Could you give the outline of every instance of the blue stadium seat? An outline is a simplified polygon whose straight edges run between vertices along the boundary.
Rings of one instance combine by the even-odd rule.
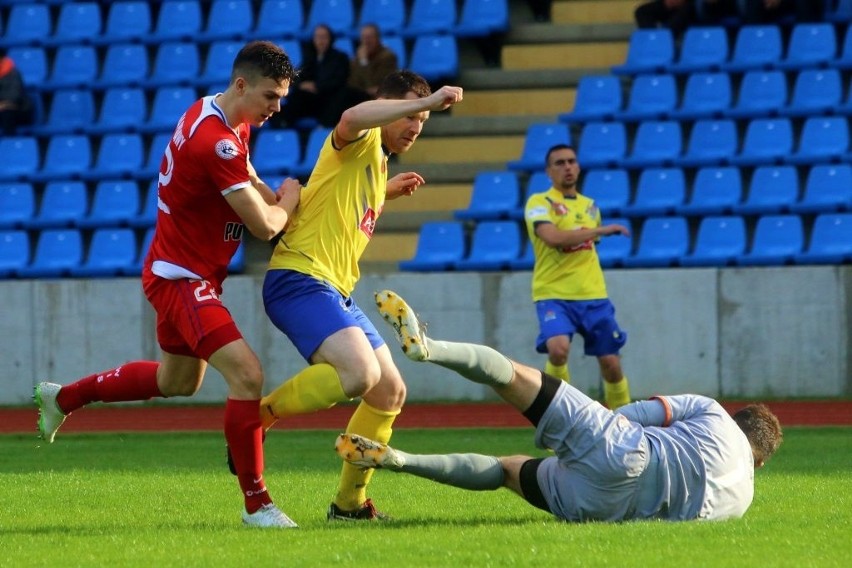
[[[172,136],[172,132],[167,132],[163,131],[155,134],[151,139],[148,145],[144,165],[139,171],[135,177],[138,179],[146,179],[157,178],[163,158],[165,150]]]
[[[303,29],[304,11],[302,0],[262,0],[259,7],[254,29],[251,34],[255,39],[282,38],[292,39],[298,37]]]
[[[197,39],[204,41],[243,40],[249,36],[254,26],[254,14],[251,0],[212,0],[207,13],[207,21],[204,29]],[[221,60],[219,65],[229,66]]]
[[[739,154],[732,159],[731,163],[738,165],[748,165],[753,166],[780,163],[789,156],[793,149],[793,133],[791,121],[785,118],[760,118],[750,121],[746,129],[743,145]]]
[[[674,213],[679,205],[683,205],[686,195],[686,185],[684,173],[680,168],[649,168],[642,171],[638,180],[635,197],[632,203],[623,208],[622,214],[628,216],[640,216],[644,217],[666,215]]]
[[[624,156],[627,148],[627,137],[624,124],[619,122],[603,122],[593,121],[585,124],[581,131],[578,150],[578,160],[581,167],[588,169],[598,167],[610,167],[617,166]]]
[[[809,244],[806,251],[794,256],[795,264],[840,264],[852,261],[852,213],[825,213],[817,216],[811,231]]]
[[[45,123],[40,125],[35,125],[30,128],[31,133],[42,135],[50,135],[67,133],[82,132],[91,126],[95,119],[95,105],[93,93],[88,89],[59,89],[53,92]]]
[[[409,13],[408,25],[401,31],[405,37],[413,38],[426,34],[451,33],[455,24],[457,14],[455,0],[413,0]]]
[[[502,171],[478,172],[473,182],[470,202],[467,208],[454,211],[455,219],[480,220],[494,220],[507,218],[511,212],[517,209],[520,196],[520,189],[518,179],[515,173]]]
[[[237,249],[231,259],[228,265],[228,274],[237,274],[241,273],[245,270],[246,262],[246,255],[245,251],[246,247],[244,239],[240,243]]]
[[[109,9],[104,27],[104,33],[94,39],[95,44],[110,45],[118,43],[143,40],[151,31],[152,22],[150,2],[143,0],[119,0],[109,4]]]
[[[536,171],[531,173],[527,180],[523,195],[519,207],[510,213],[510,218],[518,220],[524,220],[525,212],[526,203],[533,194],[546,191],[552,187],[552,183],[548,175],[543,171]]]
[[[612,75],[589,75],[581,78],[577,88],[573,111],[559,115],[559,121],[570,123],[581,123],[594,120],[598,121],[607,120],[613,120],[616,112],[620,111],[623,103],[621,83],[618,78]]]
[[[320,24],[326,25],[337,35],[347,36],[354,27],[355,19],[355,10],[352,0],[312,0],[303,31],[300,35],[302,40],[307,41],[311,38],[315,27]]]
[[[826,162],[838,162],[846,159],[849,148],[849,137],[848,118],[839,116],[825,117],[815,116],[806,119],[799,138],[798,148],[795,153],[785,159],[791,164],[810,164]]]
[[[76,223],[78,227],[85,228],[113,227],[127,225],[137,214],[140,205],[138,185],[134,180],[105,180],[97,183],[89,213]]]
[[[843,97],[843,90],[840,72],[835,69],[806,69],[799,73],[796,79],[789,105],[781,110],[781,115],[788,116],[803,117],[824,114],[833,114],[837,108],[841,105]]]
[[[382,44],[393,52],[397,57],[397,66],[401,69],[407,68],[408,62],[407,50],[404,38],[401,36],[389,36],[382,36]]]
[[[519,257],[509,262],[509,268],[514,271],[522,271],[531,270],[534,268],[535,258],[534,248],[531,241],[527,240],[523,247],[523,251]]]
[[[217,85],[226,85],[230,82],[231,66],[222,62],[234,61],[237,54],[245,44],[244,42],[231,40],[221,40],[219,41],[214,41],[209,45],[202,72],[195,82],[196,85],[206,87]]]
[[[600,209],[602,215],[621,215],[630,200],[631,188],[628,172],[623,169],[593,169],[585,173],[582,186],[582,193],[595,201],[595,205]]]
[[[681,258],[681,266],[695,267],[708,266],[729,266],[746,251],[746,230],[745,223],[742,217],[734,216],[707,216],[700,221],[694,249],[692,253]]]
[[[145,82],[145,86],[149,88],[156,88],[169,85],[189,85],[193,84],[201,69],[199,50],[195,43],[167,41],[158,45],[151,74]]]
[[[140,129],[144,132],[172,132],[181,116],[198,98],[194,88],[185,86],[165,86],[159,88],[155,91],[148,120]]]
[[[738,143],[738,135],[735,121],[727,119],[703,119],[695,122],[691,129],[685,153],[674,164],[684,167],[695,167],[727,164],[737,151]]]
[[[302,177],[308,176],[312,171],[321,150],[332,129],[325,127],[316,127],[310,132],[305,148],[303,159],[292,168],[291,175]]]
[[[620,267],[624,265],[624,260],[630,256],[632,249],[632,237],[617,234],[600,238],[595,244],[595,248],[599,258],[600,263],[603,268],[607,268]],[[608,218],[603,221],[603,225],[617,224],[622,225],[632,232],[632,224],[629,218]]]
[[[28,179],[38,170],[40,162],[40,154],[37,139],[31,136],[2,136],[0,140],[0,156],[3,156],[3,164],[0,168],[0,180]]]
[[[143,165],[145,157],[145,148],[141,134],[137,133],[108,133],[101,139],[95,163],[91,169],[82,173],[83,179],[92,180],[99,180],[119,178],[128,178],[136,174]]]
[[[829,62],[829,66],[843,70],[847,70],[852,69],[852,28],[847,27],[844,37],[837,56],[835,59]]]
[[[69,276],[72,268],[78,267],[82,260],[83,254],[82,237],[78,229],[45,229],[39,234],[33,259],[31,264],[18,270],[18,275],[24,278],[56,278]]]
[[[452,269],[456,263],[464,257],[466,250],[464,231],[461,222],[455,221],[432,221],[424,223],[421,227],[416,252],[412,259],[400,262],[399,267],[401,271],[446,271]]]
[[[145,121],[147,114],[147,103],[145,92],[139,88],[126,88],[116,87],[105,90],[98,118],[96,122],[88,128],[88,132],[98,134],[123,131],[128,132],[136,131]]]
[[[458,37],[483,37],[495,33],[503,33],[509,29],[509,15],[508,0],[464,0],[458,21],[452,32]]]
[[[141,209],[138,214],[129,221],[130,226],[136,228],[146,228],[153,227],[156,221],[158,208],[158,181],[155,179],[150,181],[143,202],[142,200]]]
[[[152,32],[147,36],[146,41],[157,44],[167,41],[191,41],[198,37],[202,30],[203,22],[203,15],[200,0],[164,0],[160,5],[156,23]]]
[[[52,181],[45,185],[41,202],[37,215],[26,223],[28,229],[60,228],[74,226],[88,213],[88,198],[86,185],[80,181]]]
[[[519,225],[514,221],[483,221],[478,223],[474,229],[471,241],[471,250],[467,257],[455,263],[455,269],[463,271],[492,271],[509,269],[511,261],[520,257],[522,251],[521,244],[522,240]]]
[[[695,72],[688,76],[682,100],[680,106],[669,113],[670,118],[681,120],[694,120],[710,118],[720,118],[730,109],[732,102],[732,89],[730,77],[727,73],[717,72]]]
[[[514,171],[534,171],[543,170],[546,165],[545,161],[547,151],[553,146],[559,144],[571,145],[570,132],[566,124],[554,123],[535,123],[528,126],[525,136],[522,152],[520,159],[508,162],[507,167]]]
[[[151,227],[145,231],[137,254],[134,263],[123,270],[123,275],[139,275],[142,271],[142,266],[149,250],[155,233],[155,228]]]
[[[333,47],[336,49],[343,52],[351,59],[355,56],[355,47],[352,38],[346,37],[338,37],[334,40]],[[397,36],[382,37],[382,43],[387,46],[387,41],[388,37],[395,39],[399,39],[400,38]]]
[[[793,26],[788,45],[787,51],[784,59],[778,62],[777,67],[781,69],[805,69],[828,65],[835,57],[837,50],[837,41],[834,26],[829,23],[822,22],[818,23],[798,23]]]
[[[58,47],[54,56],[50,76],[42,86],[43,88],[54,89],[66,87],[81,88],[88,88],[95,82],[99,72],[99,62],[95,47],[90,45],[63,44]]]
[[[774,68],[783,56],[783,44],[780,27],[773,25],[747,25],[741,27],[737,32],[734,48],[731,58],[727,63],[722,64],[722,70],[738,72],[742,72],[750,70]]]
[[[49,6],[33,2],[12,5],[9,11],[4,34],[0,40],[0,46],[7,47],[25,45],[43,45],[46,39],[52,34],[52,21]]]
[[[847,23],[852,21],[852,0],[829,0],[825,2],[824,20],[837,23]]]
[[[285,52],[289,57],[293,66],[297,69],[301,67],[303,57],[301,45],[300,41],[295,39],[284,39],[276,42]]]
[[[791,210],[798,213],[815,213],[845,211],[852,210],[852,167],[848,164],[820,164],[810,169],[806,181],[802,199],[791,206]]]
[[[794,256],[802,251],[804,242],[804,233],[801,218],[797,215],[764,215],[757,220],[752,246],[748,253],[739,256],[735,259],[736,265],[747,266],[760,266],[783,265],[792,263]]]
[[[724,27],[718,26],[707,27],[691,27],[686,30],[680,47],[677,61],[668,67],[668,72],[679,73],[691,73],[703,71],[717,71],[729,58],[729,49],[727,31]]]
[[[678,89],[673,75],[639,75],[633,78],[628,104],[624,110],[615,113],[615,119],[627,121],[654,120],[663,120],[677,107]]]
[[[387,36],[399,34],[404,28],[406,20],[407,10],[404,0],[364,0],[358,13],[357,26],[353,28],[351,37],[358,37],[361,27],[367,24],[375,24],[378,28],[385,41]]]
[[[458,75],[459,67],[458,48],[456,38],[450,35],[422,35],[415,39],[410,58],[409,65],[410,69],[419,74],[428,81],[436,82],[453,79]]]
[[[686,219],[682,217],[649,217],[644,221],[635,254],[623,260],[624,267],[669,267],[678,264],[680,260],[687,252],[689,245],[689,234]]]
[[[251,160],[252,164],[261,177],[272,175],[289,174],[301,159],[301,149],[297,130],[289,129],[276,130],[270,129],[264,129],[259,131],[251,153]]]
[[[675,50],[673,36],[670,30],[666,28],[659,29],[638,29],[633,31],[630,37],[625,64],[612,67],[611,71],[618,75],[633,75],[643,73],[656,73],[663,72],[672,64]]]
[[[118,43],[107,46],[100,75],[93,85],[99,88],[139,86],[144,83],[149,73],[149,58],[146,46],[141,44]]]
[[[683,148],[681,128],[679,122],[670,120],[651,120],[640,123],[633,141],[631,154],[620,162],[622,166],[630,168],[644,168],[658,166],[672,166],[680,156]]]
[[[750,118],[778,115],[786,105],[788,94],[786,78],[782,71],[750,71],[745,73],[739,88],[737,102],[725,115],[734,118]]]
[[[51,137],[48,143],[44,161],[40,170],[31,177],[36,181],[45,181],[80,177],[89,170],[92,159],[91,141],[87,135],[73,134],[59,134]]]
[[[742,198],[742,184],[739,168],[727,166],[725,167],[708,167],[699,169],[693,183],[691,197],[688,202],[677,208],[677,214],[702,216],[717,215],[723,215],[731,213]]]
[[[750,181],[748,194],[745,201],[734,208],[735,212],[739,214],[768,214],[789,212],[793,204],[797,201],[799,193],[799,179],[797,170],[794,166],[784,165],[782,166],[762,166],[755,169]]]
[[[0,229],[4,230],[21,228],[35,215],[35,194],[31,182],[0,182]]]
[[[29,262],[30,253],[29,238],[27,232],[22,230],[4,230],[0,232],[0,279],[12,277],[16,275],[20,269],[24,268]]]
[[[71,268],[70,275],[77,277],[110,277],[122,275],[132,267],[137,255],[137,245],[134,230],[125,228],[99,228],[93,232],[86,259],[80,266]]]
[[[20,46],[8,48],[8,56],[14,61],[16,66],[20,72],[24,82],[30,89],[39,89],[46,80],[49,74],[48,60],[45,48],[40,46]]]
[[[52,35],[47,40],[47,44],[58,45],[77,43],[87,43],[91,42],[100,35],[103,24],[102,20],[100,4],[94,1],[86,1],[78,2],[66,2],[60,6],[55,28]]]

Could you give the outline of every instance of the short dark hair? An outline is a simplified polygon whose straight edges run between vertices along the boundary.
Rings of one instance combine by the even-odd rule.
[[[398,70],[389,74],[384,78],[379,86],[377,93],[377,97],[388,99],[403,99],[410,92],[414,92],[418,97],[422,98],[427,97],[432,94],[431,88],[428,82],[418,74],[408,70]]]
[[[575,148],[573,146],[566,144],[556,144],[548,149],[545,159],[545,167],[549,166],[549,160],[552,154],[553,153],[560,150],[570,150],[576,152]]]
[[[775,452],[783,441],[783,434],[779,420],[765,404],[750,404],[732,415],[734,420],[747,437],[753,450],[756,465],[766,462]]]
[[[279,82],[285,80],[294,81],[298,74],[289,57],[282,48],[270,41],[254,41],[246,44],[239,52],[234,60],[231,77],[231,81],[235,80],[237,76],[243,76],[251,83],[262,77],[267,77]]]

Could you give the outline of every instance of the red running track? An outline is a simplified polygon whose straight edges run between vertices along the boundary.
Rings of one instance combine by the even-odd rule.
[[[164,406],[160,405],[124,406],[99,406],[75,412],[62,427],[63,433],[79,432],[130,431],[220,431],[223,423],[223,406]],[[530,425],[521,415],[504,403],[469,403],[465,404],[408,404],[394,424],[394,428],[498,427],[522,427]],[[784,401],[767,403],[784,426],[852,426],[852,400],[833,401]],[[276,427],[286,429],[344,429],[354,408],[352,405],[341,405],[331,409],[288,419]],[[0,433],[34,433],[36,429],[37,411],[33,408],[0,409]],[[722,404],[730,411],[735,411],[748,403],[731,401]]]

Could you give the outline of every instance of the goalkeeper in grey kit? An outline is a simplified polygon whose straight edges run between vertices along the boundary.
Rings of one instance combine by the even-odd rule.
[[[741,517],[751,505],[754,489],[754,470],[762,466],[779,447],[783,435],[777,418],[765,405],[751,404],[730,416],[716,400],[698,395],[659,396],[610,411],[569,384],[508,358],[491,348],[476,344],[441,341],[428,338],[412,309],[396,293],[385,291],[375,294],[380,313],[392,325],[407,357],[416,361],[428,361],[452,370],[469,380],[490,386],[535,426],[535,445],[552,450],[555,455],[541,459],[522,455],[498,457],[475,454],[416,455],[407,453],[353,434],[340,434],[335,447],[340,457],[356,465],[404,472],[468,490],[493,490],[506,486],[533,505],[567,521],[619,521],[635,519],[716,520]]]

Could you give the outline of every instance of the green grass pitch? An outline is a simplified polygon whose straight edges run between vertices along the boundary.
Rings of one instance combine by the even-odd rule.
[[[0,566],[420,566],[672,566],[848,566],[852,560],[852,428],[787,428],[783,448],[756,477],[756,500],[742,520],[714,523],[633,522],[618,524],[567,524],[529,506],[508,491],[469,492],[390,472],[377,471],[369,495],[394,521],[386,523],[327,523],[324,512],[335,490],[341,462],[333,451],[335,431],[274,431],[266,442],[267,480],[273,499],[301,525],[297,530],[260,530],[241,527],[239,490],[225,466],[223,436],[217,433],[60,435],[50,447],[31,436],[0,436]],[[490,454],[542,453],[532,449],[532,429],[400,430],[393,435],[396,446],[411,452],[476,452]]]

